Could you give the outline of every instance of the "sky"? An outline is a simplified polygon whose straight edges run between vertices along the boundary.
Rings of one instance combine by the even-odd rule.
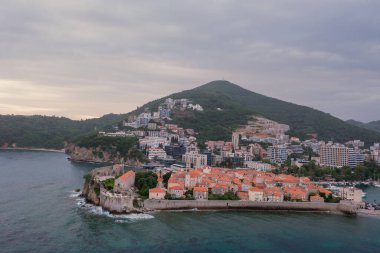
[[[261,94],[322,110],[343,119],[354,119],[366,122],[380,119],[379,105],[380,97],[380,1],[376,0],[265,0],[166,1],[88,0],[63,0],[59,1],[43,0],[0,0],[0,114],[35,114],[65,116],[74,119],[82,119],[96,117],[109,113],[126,113],[147,102],[180,91],[193,88],[211,81],[224,79]]]

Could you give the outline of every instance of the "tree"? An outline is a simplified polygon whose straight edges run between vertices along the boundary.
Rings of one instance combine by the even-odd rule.
[[[168,185],[168,182],[172,174],[172,172],[167,172],[169,173],[164,174],[162,178],[163,178],[163,183],[166,189]]]
[[[139,192],[140,196],[144,197],[148,197],[149,193],[149,189],[156,187],[157,183],[157,178],[158,178],[156,174],[152,172],[137,172],[136,174],[135,181],[135,185]]]

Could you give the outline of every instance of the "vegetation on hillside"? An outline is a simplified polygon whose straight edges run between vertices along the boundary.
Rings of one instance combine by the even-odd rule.
[[[312,161],[308,165],[304,165],[299,168],[295,166],[291,166],[285,169],[283,168],[279,168],[274,171],[276,173],[280,173],[291,174],[300,177],[304,176],[309,177],[313,180],[317,180],[329,177],[333,178],[337,181],[364,181],[369,179],[378,180],[380,179],[380,166],[375,163],[371,162],[367,162],[363,165],[359,165],[355,168],[346,167],[338,168],[325,167],[321,167],[317,165]]]
[[[286,102],[258,94],[226,81],[214,81],[191,90],[181,92],[150,102],[127,114],[109,114],[100,118],[76,121],[61,117],[0,115],[0,146],[6,144],[10,145],[15,144],[19,147],[52,148],[59,149],[63,148],[64,141],[71,142],[75,140],[80,136],[101,130],[111,130],[113,125],[120,124],[129,115],[136,115],[142,112],[147,107],[153,110],[157,110],[158,106],[169,97],[176,99],[187,98],[201,105],[205,110],[201,112],[195,111],[176,111],[173,116],[173,123],[177,123],[182,127],[194,129],[201,134],[197,137],[202,140],[215,140],[219,139],[229,140],[233,129],[240,125],[245,124],[252,115],[260,115],[278,122],[290,125],[292,135],[307,138],[309,134],[317,133],[319,139],[343,142],[354,139],[359,139],[369,144],[374,141],[380,142],[380,133],[366,129],[378,130],[380,123],[376,122],[369,123],[370,126],[354,126],[328,114],[308,107]]]
[[[231,137],[231,131],[239,125],[245,124],[252,115],[260,115],[278,122],[290,125],[292,135],[300,137],[304,139],[309,137],[309,134],[317,133],[319,139],[330,140],[341,142],[355,139],[359,139],[369,144],[374,141],[380,141],[380,134],[376,132],[346,123],[346,122],[321,111],[272,98],[261,95],[245,89],[227,81],[214,81],[191,90],[173,94],[158,100],[153,101],[144,105],[135,111],[129,113],[135,115],[142,112],[146,108],[154,110],[169,97],[174,99],[185,98],[191,99],[193,103],[199,103],[205,110],[201,112],[193,111],[182,112],[178,111],[173,114],[173,123],[177,123],[186,128],[192,128],[201,134],[197,137],[203,140],[207,139],[214,140],[220,139],[229,140]]]
[[[380,132],[380,120],[378,121],[374,121],[367,123],[365,123],[353,120],[347,120],[346,122],[352,125],[353,125],[364,128],[378,132]]]
[[[64,146],[64,142],[72,142],[80,136],[87,134],[100,129],[105,129],[114,123],[119,121],[126,116],[122,115],[109,114],[97,119],[81,120],[77,121],[62,117],[38,116],[0,115],[0,146],[7,144],[10,146],[14,144],[18,147],[41,148],[62,149]]]
[[[139,195],[146,198],[149,196],[149,189],[156,187],[157,183],[157,178],[158,178],[156,174],[152,172],[137,172],[136,174],[135,181],[135,185],[138,190]]]
[[[137,160],[141,162],[146,162],[147,160],[145,156],[141,151],[137,149],[138,139],[135,137],[114,137],[100,136],[96,134],[89,135],[83,136],[76,140],[76,144],[80,147],[91,148],[95,148],[93,149],[99,148],[103,151],[105,151],[111,154],[115,157],[117,156],[125,159]]]
[[[107,179],[104,181],[102,183],[105,189],[109,191],[112,190],[113,190],[115,182],[115,178],[111,178]]]

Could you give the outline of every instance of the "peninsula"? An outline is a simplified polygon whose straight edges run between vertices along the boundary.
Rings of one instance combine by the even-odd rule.
[[[231,169],[206,167],[202,169],[195,169],[191,170],[183,169],[173,172],[144,172],[124,171],[123,165],[118,164],[111,166],[98,168],[86,175],[82,194],[88,202],[101,206],[112,213],[135,213],[162,210],[184,210],[188,209],[221,210],[235,210],[239,209],[254,210],[278,210],[338,212],[355,215],[361,204],[351,201],[335,201],[330,191],[316,185],[307,178],[299,178],[287,175],[261,172],[249,169]]]

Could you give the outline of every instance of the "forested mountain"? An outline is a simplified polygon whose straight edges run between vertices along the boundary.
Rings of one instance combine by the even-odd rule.
[[[136,115],[145,109],[156,110],[160,104],[170,97],[175,99],[184,98],[190,99],[194,103],[200,104],[204,109],[203,111],[175,111],[172,122],[186,128],[192,128],[201,134],[197,136],[202,140],[230,139],[231,133],[238,126],[246,123],[248,119],[254,115],[260,115],[278,122],[290,125],[291,129],[291,135],[307,138],[309,134],[318,134],[319,139],[343,142],[354,139],[360,139],[369,144],[374,141],[380,141],[380,133],[350,124],[346,122],[321,111],[272,98],[258,94],[226,81],[214,81],[193,89],[179,92],[143,105],[138,109],[127,114],[109,114],[100,118],[77,121],[61,117],[33,116],[18,116],[8,115],[0,116],[0,145],[16,143],[18,147],[63,148],[63,141],[74,141],[80,136],[99,130],[107,129],[114,124],[119,123],[129,115]]]
[[[173,122],[177,123],[186,128],[193,128],[200,132],[201,139],[230,139],[231,131],[239,125],[246,123],[249,118],[253,115],[260,115],[278,122],[290,125],[291,129],[291,134],[303,138],[307,138],[309,134],[318,134],[319,139],[339,141],[337,142],[343,142],[354,139],[359,139],[369,143],[380,140],[380,134],[357,126],[352,125],[331,115],[312,108],[283,101],[262,95],[248,90],[227,81],[214,81],[196,88],[176,93],[155,101],[146,104],[130,114],[136,114],[141,112],[147,107],[153,110],[157,109],[158,105],[170,97],[175,99],[184,98],[191,99],[193,103],[199,103],[205,110],[201,112],[196,111],[176,112],[173,117]]]
[[[347,123],[364,128],[378,132],[380,132],[380,120],[378,121],[373,121],[368,123],[364,123],[359,121],[354,120],[350,119],[352,120],[347,120]]]
[[[10,145],[15,144],[19,147],[50,148],[55,149],[61,149],[64,145],[64,141],[73,141],[80,136],[105,127],[110,125],[123,119],[125,115],[108,114],[100,118],[77,121],[62,117],[38,116],[0,115],[0,146],[6,144]]]

